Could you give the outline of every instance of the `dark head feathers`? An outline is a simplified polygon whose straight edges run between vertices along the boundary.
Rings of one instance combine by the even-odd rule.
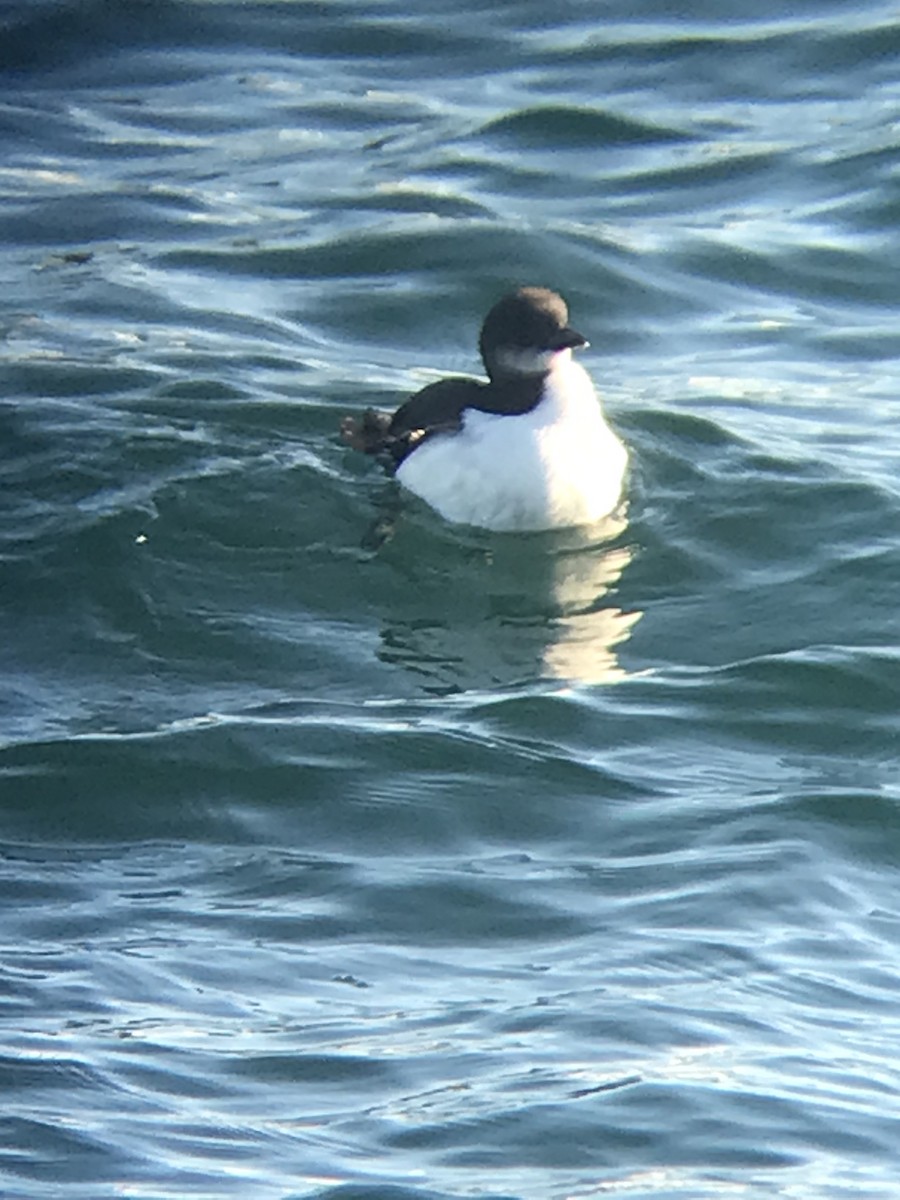
[[[492,379],[498,374],[508,374],[498,361],[498,350],[554,351],[586,345],[587,341],[582,335],[568,326],[568,308],[562,297],[550,289],[538,287],[522,287],[502,297],[487,314],[481,330],[479,348],[488,374]]]
[[[489,412],[511,414],[530,411],[539,400],[550,359],[555,351],[587,345],[586,338],[568,326],[568,311],[565,301],[555,291],[540,287],[522,287],[503,296],[490,310],[481,328],[479,346],[490,383],[459,377],[440,380],[422,389],[391,415],[368,408],[360,417],[346,416],[341,423],[341,439],[352,448],[371,454],[384,454],[396,467],[424,438],[434,434],[459,432],[467,407]]]

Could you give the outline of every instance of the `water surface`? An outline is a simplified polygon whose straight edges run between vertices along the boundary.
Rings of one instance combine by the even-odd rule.
[[[320,1200],[416,1200],[428,1197],[895,1197],[898,1185],[898,570],[898,25],[890,5],[762,4],[751,15],[695,4],[689,18],[663,3],[446,5],[434,3],[45,3],[0,10],[0,263],[3,684],[0,693],[2,1192],[12,1197],[316,1197]],[[442,373],[475,371],[479,319],[500,292],[522,282],[559,287],[592,345],[583,357],[634,460],[625,513],[601,531],[501,537],[453,527],[407,502],[391,539],[373,551],[365,534],[395,497],[375,466],[339,445],[339,416],[372,404],[388,407]]]

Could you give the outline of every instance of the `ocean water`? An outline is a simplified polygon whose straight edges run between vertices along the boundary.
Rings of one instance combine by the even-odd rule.
[[[4,1197],[378,1200],[896,1197],[900,1192],[900,566],[900,26],[894,4],[604,2],[337,0],[333,3],[35,2],[0,6],[0,421],[2,674],[0,678],[0,1192]],[[376,466],[340,446],[339,417],[369,405],[390,407],[439,374],[477,371],[477,326],[496,296],[522,282],[559,287],[592,347],[582,355],[633,458],[626,511],[602,531],[504,537],[450,526],[402,497],[392,537],[374,547],[371,526],[399,500]]]

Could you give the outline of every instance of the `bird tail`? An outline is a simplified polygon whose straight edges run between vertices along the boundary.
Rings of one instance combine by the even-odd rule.
[[[391,440],[388,435],[391,422],[390,415],[368,407],[360,417],[349,415],[343,418],[340,425],[341,440],[352,449],[371,455],[377,455],[387,449]]]

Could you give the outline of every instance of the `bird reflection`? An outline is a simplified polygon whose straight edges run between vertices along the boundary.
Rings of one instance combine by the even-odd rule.
[[[402,601],[381,631],[379,657],[416,675],[425,691],[441,694],[549,680],[571,684],[614,683],[628,677],[618,655],[642,613],[621,608],[615,601],[618,585],[635,552],[624,539],[628,521],[623,511],[586,530],[512,537],[473,533],[471,542],[443,530],[448,541],[437,556],[426,529],[405,530],[381,551],[405,578]]]

